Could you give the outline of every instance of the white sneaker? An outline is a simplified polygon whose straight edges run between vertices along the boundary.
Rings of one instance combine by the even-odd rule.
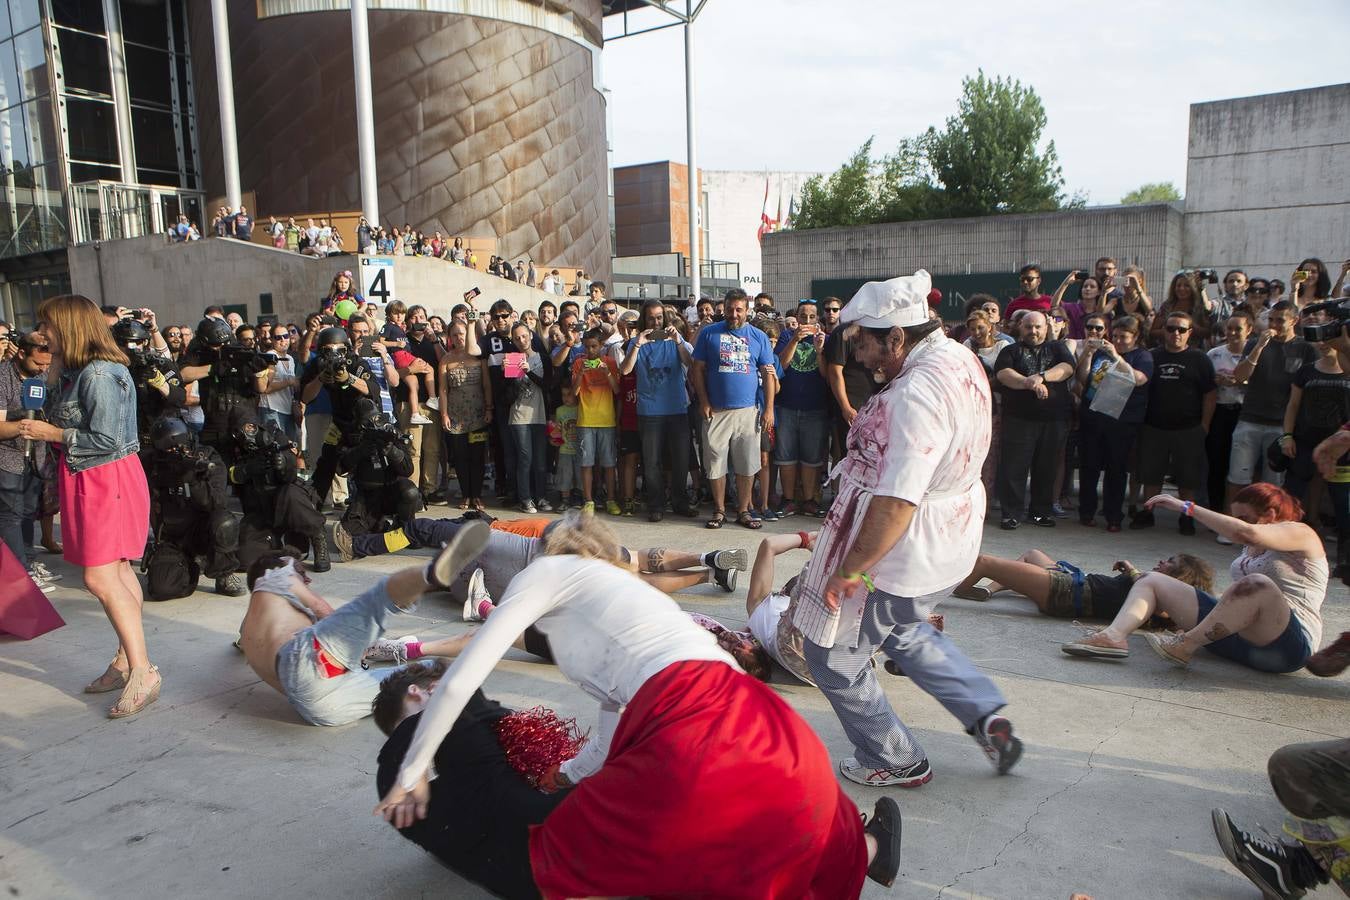
[[[421,413],[410,415],[409,422],[410,425],[427,425],[432,424],[432,420]]]
[[[369,667],[370,662],[391,662],[397,665],[403,665],[408,661],[407,652],[407,644],[419,641],[418,637],[414,635],[410,635],[396,639],[383,638],[379,639],[364,652],[361,664],[363,669]]]
[[[1232,545],[1233,541],[1222,534],[1216,534],[1216,543],[1226,546]]]
[[[33,572],[29,572],[30,578],[36,587],[45,594],[51,594],[57,587],[47,580],[36,576]]]
[[[492,601],[491,595],[486,588],[483,570],[478,567],[471,576],[468,586],[467,595],[462,612],[463,621],[479,622],[483,621],[495,606]]]
[[[425,407],[439,412],[439,397],[428,397],[421,405]]]
[[[53,572],[40,561],[36,561],[29,567],[30,575],[36,579],[40,578],[47,581],[56,581],[63,577],[61,574]]]

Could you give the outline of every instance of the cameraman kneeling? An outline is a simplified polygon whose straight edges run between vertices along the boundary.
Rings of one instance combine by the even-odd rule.
[[[337,469],[340,445],[353,445],[358,437],[359,423],[356,407],[358,399],[369,398],[379,405],[379,390],[373,373],[365,363],[352,352],[349,335],[343,329],[335,326],[321,329],[315,342],[315,353],[306,366],[301,379],[301,403],[310,403],[322,389],[327,392],[332,408],[332,422],[316,465],[312,483],[320,504],[326,499]]]
[[[410,440],[382,415],[376,402],[368,398],[359,398],[356,403],[358,426],[354,438],[339,451],[338,471],[348,476],[353,498],[341,522],[341,528],[351,535],[381,533],[402,527],[411,521],[423,506],[421,494],[410,478],[413,471]]]

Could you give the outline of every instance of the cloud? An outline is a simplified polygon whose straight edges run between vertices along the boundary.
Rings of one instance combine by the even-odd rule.
[[[1111,203],[1142,182],[1171,180],[1184,190],[1189,103],[1350,81],[1350,7],[1341,0],[1270,4],[1250,0],[1184,3],[1145,0],[1129,5],[1033,0],[1018,3],[903,3],[898,0],[864,0],[829,6],[804,0],[710,0],[694,28],[700,165],[709,169],[828,171],[836,167],[870,135],[881,152],[955,113],[963,79],[982,67],[988,75],[1013,76],[1036,89],[1047,108],[1047,137],[1055,141],[1069,190],[1085,190],[1093,203]],[[685,160],[683,29],[671,29],[607,43],[604,53],[616,165],[664,159]]]

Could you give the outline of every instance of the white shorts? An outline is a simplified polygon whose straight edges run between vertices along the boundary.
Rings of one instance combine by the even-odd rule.
[[[758,410],[754,406],[739,409],[713,410],[712,418],[703,422],[703,460],[706,477],[710,479],[724,478],[728,473],[728,465],[738,476],[753,476],[759,472],[761,461],[760,432],[758,421]]]
[[[1239,421],[1233,433],[1227,481],[1231,484],[1245,486],[1255,482],[1258,474],[1264,473],[1263,480],[1276,485],[1282,485],[1283,473],[1270,472],[1266,464],[1266,452],[1268,447],[1283,434],[1283,426]]]

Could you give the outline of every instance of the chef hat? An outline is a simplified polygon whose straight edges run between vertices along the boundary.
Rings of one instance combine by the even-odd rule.
[[[932,288],[931,275],[921,268],[914,275],[898,277],[887,281],[865,283],[842,310],[840,316],[841,323],[877,328],[906,327],[922,324],[929,320],[928,296]]]

